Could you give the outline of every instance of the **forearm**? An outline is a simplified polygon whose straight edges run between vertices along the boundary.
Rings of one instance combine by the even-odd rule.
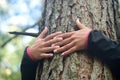
[[[89,36],[88,43],[88,47],[87,49],[88,53],[94,57],[95,57],[101,60],[109,67],[112,72],[113,76],[114,76],[119,79],[120,77],[119,78],[120,74],[120,68],[119,70],[120,66],[120,43],[112,41],[106,37],[101,33],[98,31],[92,31]]]
[[[21,74],[22,80],[35,80],[36,70],[38,63],[38,61],[32,61],[29,57],[26,52],[26,48],[25,50],[21,64]]]
[[[116,61],[115,62],[119,60],[120,62],[120,43],[116,42],[113,41],[104,36],[102,33],[96,30],[95,30],[91,32],[89,36],[88,43],[88,48],[87,49],[90,54],[96,57],[101,59],[102,60],[106,62],[112,61]]]

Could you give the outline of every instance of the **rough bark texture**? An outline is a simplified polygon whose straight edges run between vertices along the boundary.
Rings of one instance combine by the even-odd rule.
[[[113,26],[117,26],[116,20],[117,16],[116,9],[117,11],[117,6],[116,6],[118,2],[117,0],[45,0],[45,7],[44,12],[42,18],[43,19],[40,25],[41,26],[40,29],[41,30],[45,27],[43,26],[48,26],[51,34],[57,31],[61,31],[66,32],[75,30],[76,28],[75,22],[74,22],[76,18],[79,18],[82,23],[91,28],[100,30],[101,31],[106,35],[113,40],[116,40],[116,34],[115,27]],[[75,52],[66,57],[63,57],[58,54],[55,54],[55,55],[52,59],[46,60],[43,61],[38,67],[37,73],[36,80],[112,80],[112,77],[110,72],[108,68],[102,63],[98,60],[94,58],[92,58],[84,52]]]
[[[115,28],[117,36],[118,41],[120,42],[120,0],[117,1],[119,1],[119,5],[117,5],[115,4],[117,9],[116,12],[116,19],[117,23],[116,24],[117,26]],[[119,8],[119,9],[118,10],[118,8]]]

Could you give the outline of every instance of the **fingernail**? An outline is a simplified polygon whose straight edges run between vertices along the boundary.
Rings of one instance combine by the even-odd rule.
[[[76,22],[79,22],[79,18],[77,18]]]
[[[59,32],[55,32],[58,33],[62,33],[62,31],[57,31]]]
[[[63,40],[63,38],[61,37],[57,38],[60,40]]]
[[[59,40],[63,40],[63,38],[61,37],[56,38],[58,37],[54,37],[53,39]]]
[[[47,29],[47,27],[43,28],[46,29]]]
[[[58,51],[55,49],[54,52],[55,53]]]
[[[60,54],[63,56],[64,54],[65,53]]]
[[[60,33],[62,33],[62,31],[57,32]]]
[[[55,46],[55,48],[60,48],[60,46]]]
[[[48,32],[49,31],[47,27],[45,27],[44,30],[46,30]]]
[[[55,46],[55,44],[52,44],[51,47]]]
[[[58,38],[56,37],[52,38],[54,39]]]
[[[53,54],[50,54],[50,56],[53,56]]]

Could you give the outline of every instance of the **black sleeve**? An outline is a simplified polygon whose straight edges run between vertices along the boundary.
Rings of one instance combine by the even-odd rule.
[[[93,30],[90,34],[88,40],[88,46],[87,50],[89,54],[97,58],[98,58],[108,65],[108,66],[111,70],[114,76],[119,77],[120,75],[120,43],[113,41],[106,37],[100,32],[96,30]]]
[[[25,50],[21,64],[21,68],[20,66],[21,70],[21,76],[22,80],[35,80],[36,73],[36,69],[38,64],[38,61],[32,61],[28,56],[26,52],[26,48]]]

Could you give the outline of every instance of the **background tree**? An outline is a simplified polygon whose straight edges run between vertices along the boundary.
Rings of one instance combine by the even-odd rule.
[[[61,31],[65,32],[74,31],[76,27],[75,23],[74,23],[76,18],[79,18],[82,23],[91,28],[94,29],[100,30],[102,32],[107,36],[113,40],[117,40],[116,34],[117,24],[117,17],[118,0],[45,0],[45,6],[43,14],[42,19],[39,25],[40,27],[40,32],[45,26],[49,27],[50,33],[53,33],[57,31]],[[54,54],[56,55],[52,58],[54,59],[46,59],[42,61],[44,62],[39,64],[37,72],[36,80],[112,80],[112,77],[110,72],[106,66],[101,62],[95,58],[93,58],[88,55],[87,56],[85,51],[81,51],[79,52],[75,52],[66,57],[59,56],[61,55],[59,54]]]

